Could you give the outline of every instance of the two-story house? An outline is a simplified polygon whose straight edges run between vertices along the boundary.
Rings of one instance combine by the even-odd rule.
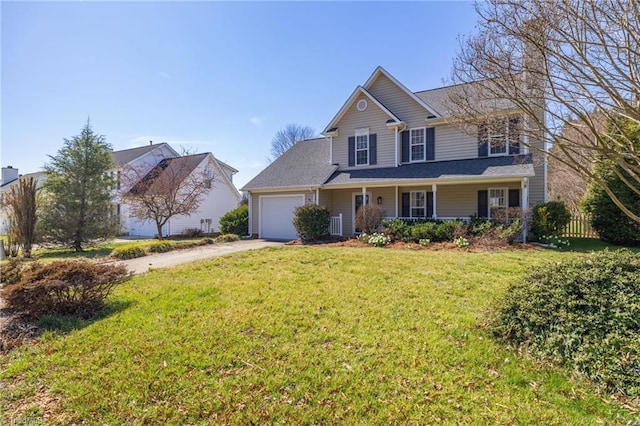
[[[209,176],[210,190],[205,194],[199,207],[189,215],[177,215],[171,218],[163,228],[164,236],[181,234],[189,230],[198,229],[206,233],[219,232],[219,220],[222,215],[238,206],[242,197],[233,183],[233,176],[237,170],[208,153],[181,156],[168,143],[150,144],[145,146],[113,152],[113,157],[116,167],[114,171],[116,184],[114,191],[114,213],[119,216],[122,233],[132,236],[153,237],[158,233],[155,223],[149,220],[141,220],[132,215],[129,206],[120,195],[142,180],[147,181],[147,185],[153,186],[152,179],[160,180],[162,176],[157,171],[168,174],[171,169],[179,170],[182,179],[187,180],[192,175],[204,179]],[[175,184],[179,183],[176,179]]]
[[[131,214],[130,207],[121,197],[122,193],[129,190],[140,180],[145,179],[149,180],[148,176],[159,177],[158,173],[152,173],[154,169],[170,164],[174,168],[179,168],[185,180],[190,175],[201,177],[210,176],[210,189],[203,198],[199,207],[189,215],[177,215],[171,218],[163,229],[164,236],[181,234],[189,230],[198,229],[204,232],[219,232],[219,220],[222,215],[238,206],[242,197],[233,183],[233,176],[237,170],[208,153],[182,156],[166,143],[154,144],[112,152],[115,168],[111,171],[116,185],[112,189],[113,201],[111,214],[117,217],[120,227],[119,232],[124,235],[140,237],[155,237],[158,232],[154,222],[141,220]],[[21,176],[15,168],[7,167],[2,169],[1,195],[10,190],[11,186],[17,183],[19,178],[33,176],[38,181],[38,187],[42,187],[46,180],[46,173],[40,172]],[[7,212],[3,208],[0,212],[0,232],[6,232],[8,224]]]
[[[529,139],[526,145],[521,143],[521,130],[526,121],[517,110],[506,108],[494,112],[487,119],[487,125],[479,126],[474,132],[464,131],[448,116],[445,103],[450,87],[412,92],[379,66],[362,86],[358,86],[323,131],[323,137],[299,142],[240,189],[249,193],[250,233],[262,238],[293,239],[297,237],[292,222],[294,208],[307,203],[316,203],[328,207],[332,213],[332,234],[348,236],[355,234],[355,213],[363,203],[375,203],[383,209],[386,217],[449,219],[476,216],[489,218],[495,209],[514,207],[531,207],[546,200],[546,162],[540,151],[529,152],[528,145],[537,143]]]

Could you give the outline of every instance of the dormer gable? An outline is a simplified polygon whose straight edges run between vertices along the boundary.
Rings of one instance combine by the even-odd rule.
[[[386,121],[388,126],[391,122],[396,125],[403,125],[402,120],[399,118],[362,86],[357,86],[345,103],[325,128],[322,134],[328,137],[331,136],[337,136],[339,129],[339,125],[341,120],[348,111],[356,104],[355,107],[358,111],[363,111],[367,108],[369,103],[380,109],[388,118]]]

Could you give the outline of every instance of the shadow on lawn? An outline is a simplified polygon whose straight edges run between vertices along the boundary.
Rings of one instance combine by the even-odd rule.
[[[46,315],[37,319],[23,312],[13,312],[5,308],[0,309],[0,354],[7,352],[26,343],[32,342],[45,332],[51,332],[59,334],[67,334],[75,330],[79,330],[115,314],[125,310],[135,303],[131,301],[123,301],[117,300],[108,303],[94,315],[88,318],[84,318],[74,315]]]
[[[94,323],[125,310],[135,303],[131,301],[125,301],[118,300],[109,302],[93,316],[86,318],[76,315],[46,315],[41,317],[36,321],[36,325],[40,328],[42,332],[47,331],[51,331],[62,334],[66,334],[86,327]]]

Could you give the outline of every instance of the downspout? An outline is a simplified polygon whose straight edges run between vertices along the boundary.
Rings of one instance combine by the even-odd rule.
[[[394,128],[395,132],[395,163],[397,167],[399,165],[398,158],[398,139],[399,131],[398,133],[398,128],[397,126]]]
[[[252,196],[251,192],[248,191],[248,216],[250,219],[248,225],[248,235],[251,236],[253,235],[253,214],[252,209]]]

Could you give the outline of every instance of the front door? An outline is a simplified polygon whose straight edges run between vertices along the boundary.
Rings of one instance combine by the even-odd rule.
[[[370,193],[367,193],[365,198],[362,193],[355,193],[354,196],[353,202],[352,229],[354,229],[354,233],[359,233],[363,231],[355,226],[355,219],[358,209],[364,204],[370,204]]]

